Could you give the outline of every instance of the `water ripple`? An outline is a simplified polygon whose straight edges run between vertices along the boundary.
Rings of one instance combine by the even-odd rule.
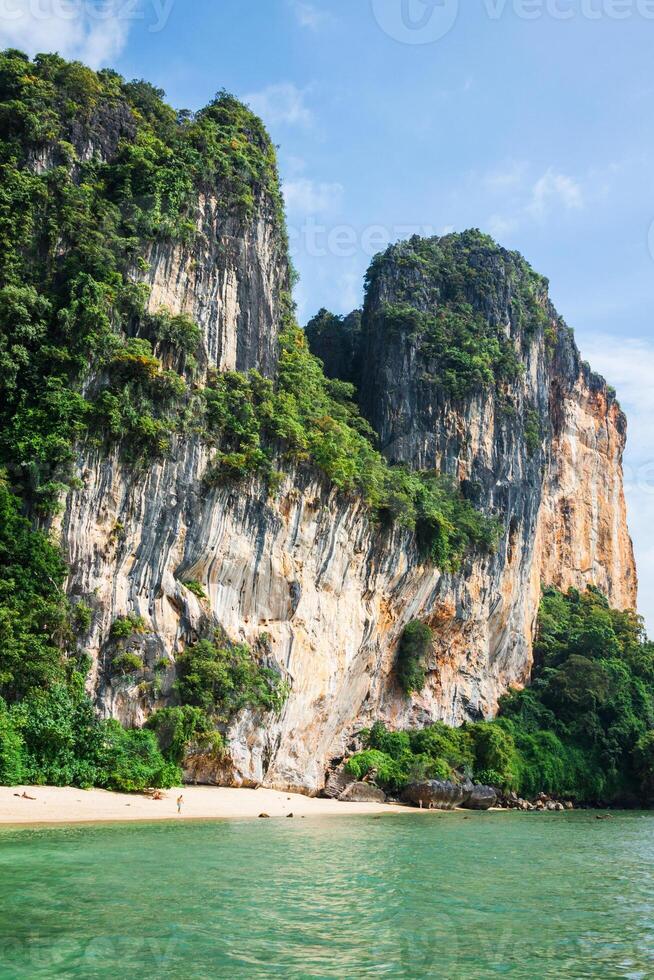
[[[597,822],[591,813],[559,815],[487,814],[413,816],[192,824],[167,824],[0,832],[0,978],[137,978],[149,973],[163,978],[378,977],[533,978],[628,977],[636,980],[654,975],[654,814],[616,813],[610,821]]]

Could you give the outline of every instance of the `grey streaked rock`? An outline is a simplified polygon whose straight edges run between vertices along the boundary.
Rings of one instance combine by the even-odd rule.
[[[373,803],[384,803],[386,798],[383,791],[370,783],[364,782],[356,781],[349,784],[340,795],[339,799],[344,802]]]
[[[462,806],[468,797],[470,792],[467,786],[447,781],[433,780],[426,780],[409,784],[404,791],[402,798],[406,802],[428,809],[441,809],[450,810]]]
[[[462,804],[463,808],[475,810],[487,810],[496,805],[498,801],[498,796],[496,791],[493,787],[482,785],[473,785],[469,791],[469,794]]]

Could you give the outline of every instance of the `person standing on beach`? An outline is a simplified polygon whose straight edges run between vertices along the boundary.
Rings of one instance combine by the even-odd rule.
[[[181,814],[183,799],[183,795],[180,794],[177,799],[177,806],[178,814]]]

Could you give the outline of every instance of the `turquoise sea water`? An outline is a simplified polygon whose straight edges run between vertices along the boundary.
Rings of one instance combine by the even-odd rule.
[[[0,829],[0,978],[271,977],[654,977],[654,814],[625,813],[600,822],[592,812],[566,814],[444,814],[116,826],[64,829]]]

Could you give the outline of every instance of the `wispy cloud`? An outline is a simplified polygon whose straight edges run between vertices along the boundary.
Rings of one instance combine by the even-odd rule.
[[[492,214],[485,224],[490,234],[495,238],[499,240],[513,233],[517,228],[519,223],[518,219],[498,214]]]
[[[326,214],[338,210],[342,202],[343,192],[343,186],[339,183],[331,183],[315,181],[308,178],[300,178],[285,182],[283,189],[286,203],[289,214],[298,215],[307,215]]]
[[[0,48],[16,47],[31,55],[46,51],[56,51],[64,57],[79,59],[95,68],[110,64],[122,51],[126,45],[130,29],[137,19],[143,20],[145,14],[137,9],[135,4],[127,4],[122,0],[106,0],[102,3],[62,3],[58,0],[12,0],[11,4],[4,4],[0,17]]]
[[[292,83],[286,82],[269,86],[262,90],[244,95],[243,100],[269,125],[292,125],[309,126],[312,121],[312,114],[306,104],[305,93]]]
[[[290,5],[300,26],[308,29],[314,31],[319,29],[330,20],[332,15],[328,12],[320,9],[315,5],[304,0],[289,0]]]
[[[500,192],[515,188],[521,185],[524,180],[527,169],[527,166],[525,162],[514,161],[506,165],[506,167],[489,172],[482,177],[482,182],[486,188],[493,192]]]
[[[533,216],[540,219],[554,211],[567,210],[578,210],[582,208],[583,202],[581,187],[577,181],[567,175],[555,172],[551,167],[537,180],[532,189],[531,198],[526,210]]]
[[[581,181],[551,167],[536,177],[525,162],[511,162],[505,167],[488,172],[477,179],[497,208],[483,224],[496,237],[508,236],[525,224],[542,223],[561,214],[582,210],[586,202],[586,198]],[[593,175],[588,175],[588,182],[594,186],[597,182]]]

